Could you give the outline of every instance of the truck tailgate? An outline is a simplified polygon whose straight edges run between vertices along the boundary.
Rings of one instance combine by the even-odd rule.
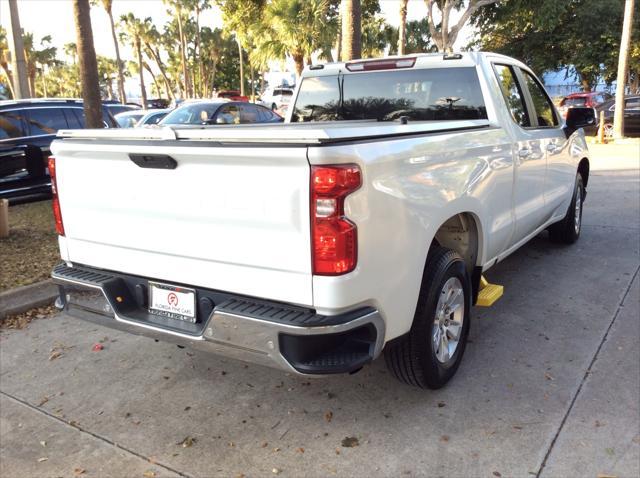
[[[252,147],[190,141],[99,141],[68,139],[53,143],[60,201],[66,236],[62,241],[63,256],[71,262],[152,278],[174,284],[191,285],[312,306],[312,289],[309,206],[309,166],[304,145],[293,147]],[[178,163],[175,169],[142,168],[130,159],[130,154],[168,155]]]

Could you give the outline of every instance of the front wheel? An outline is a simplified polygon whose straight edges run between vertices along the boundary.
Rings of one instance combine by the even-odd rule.
[[[549,232],[551,240],[558,243],[571,244],[575,243],[578,239],[580,235],[582,223],[582,214],[585,195],[585,191],[581,174],[579,172],[576,177],[573,196],[566,215],[562,221],[554,224],[549,228]]]
[[[437,389],[442,387],[453,377],[460,363],[466,346],[470,323],[471,293],[470,279],[463,260],[454,250],[438,247],[429,254],[426,265],[413,323],[409,333],[389,343],[385,349],[385,359],[388,367],[394,376],[405,383],[423,388]]]

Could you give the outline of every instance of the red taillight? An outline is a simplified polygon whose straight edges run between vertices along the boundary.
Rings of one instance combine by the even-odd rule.
[[[61,211],[58,194],[58,190],[56,178],[56,174],[55,159],[52,155],[48,159],[48,167],[51,180],[52,188],[52,206],[55,222],[55,226],[57,234],[64,236],[65,234]]]
[[[312,235],[313,273],[317,275],[338,275],[350,272],[355,268],[357,261],[357,227],[344,216],[344,198],[361,186],[361,174],[358,165],[334,165],[332,166],[313,166],[311,170],[311,213]]]

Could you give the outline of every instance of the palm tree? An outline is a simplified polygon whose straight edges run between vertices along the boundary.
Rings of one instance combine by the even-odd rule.
[[[103,128],[102,113],[102,107],[99,88],[98,73],[96,56],[94,47],[90,13],[90,6],[88,0],[73,0],[73,4],[74,16],[77,38],[78,51],[85,123],[90,128]]]
[[[122,104],[126,104],[126,95],[124,85],[124,68],[121,60],[119,48],[119,43],[117,37],[115,24],[112,10],[113,0],[100,0],[101,3],[109,18],[113,42],[114,44],[116,56],[116,61],[118,68],[118,92],[119,98]],[[97,0],[93,0],[93,4]]]
[[[407,8],[408,0],[400,0],[400,20],[398,40],[398,55],[405,55],[406,33],[406,28]]]
[[[346,61],[361,57],[361,4],[360,0],[342,0],[342,49],[341,60]]]
[[[172,90],[171,83],[167,74],[166,68],[161,58],[159,46],[161,40],[161,36],[150,18],[146,18],[143,22],[141,34],[141,39],[145,53],[149,59],[156,63],[165,85],[165,90],[169,99],[174,99],[175,96]]]
[[[319,50],[323,50],[323,56],[329,56],[332,40],[329,36],[331,30],[327,16],[329,5],[328,0],[274,0],[265,7],[263,27],[256,35],[256,47],[252,54],[252,61],[262,64],[271,59],[285,59],[287,55],[292,57],[295,63],[296,74],[300,77],[306,61],[309,62],[313,53]]]
[[[133,49],[135,50],[138,63],[138,70],[140,81],[142,107],[146,109],[147,99],[144,78],[144,67],[142,53],[142,38],[145,31],[145,27],[144,23],[130,12],[126,15],[122,15],[120,21]],[[144,21],[151,21],[151,19],[149,18]]]
[[[164,0],[167,4],[175,10],[175,17],[177,17],[180,48],[180,53],[182,70],[184,85],[184,90],[186,97],[192,97],[192,91],[190,79],[187,66],[186,51],[186,40],[184,30],[183,7],[183,0]]]
[[[8,42],[6,30],[0,26],[0,65],[7,79],[9,90],[13,99],[15,95],[13,87],[13,79],[11,71],[9,67],[9,63],[11,62],[10,56],[10,52]]]

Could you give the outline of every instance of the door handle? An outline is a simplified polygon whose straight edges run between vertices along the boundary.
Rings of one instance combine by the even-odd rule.
[[[546,149],[548,152],[553,153],[557,152],[558,148],[558,146],[554,143],[549,143],[548,145],[547,143]]]
[[[528,157],[532,154],[532,150],[528,148],[523,148],[518,151],[518,156],[523,159]]]

